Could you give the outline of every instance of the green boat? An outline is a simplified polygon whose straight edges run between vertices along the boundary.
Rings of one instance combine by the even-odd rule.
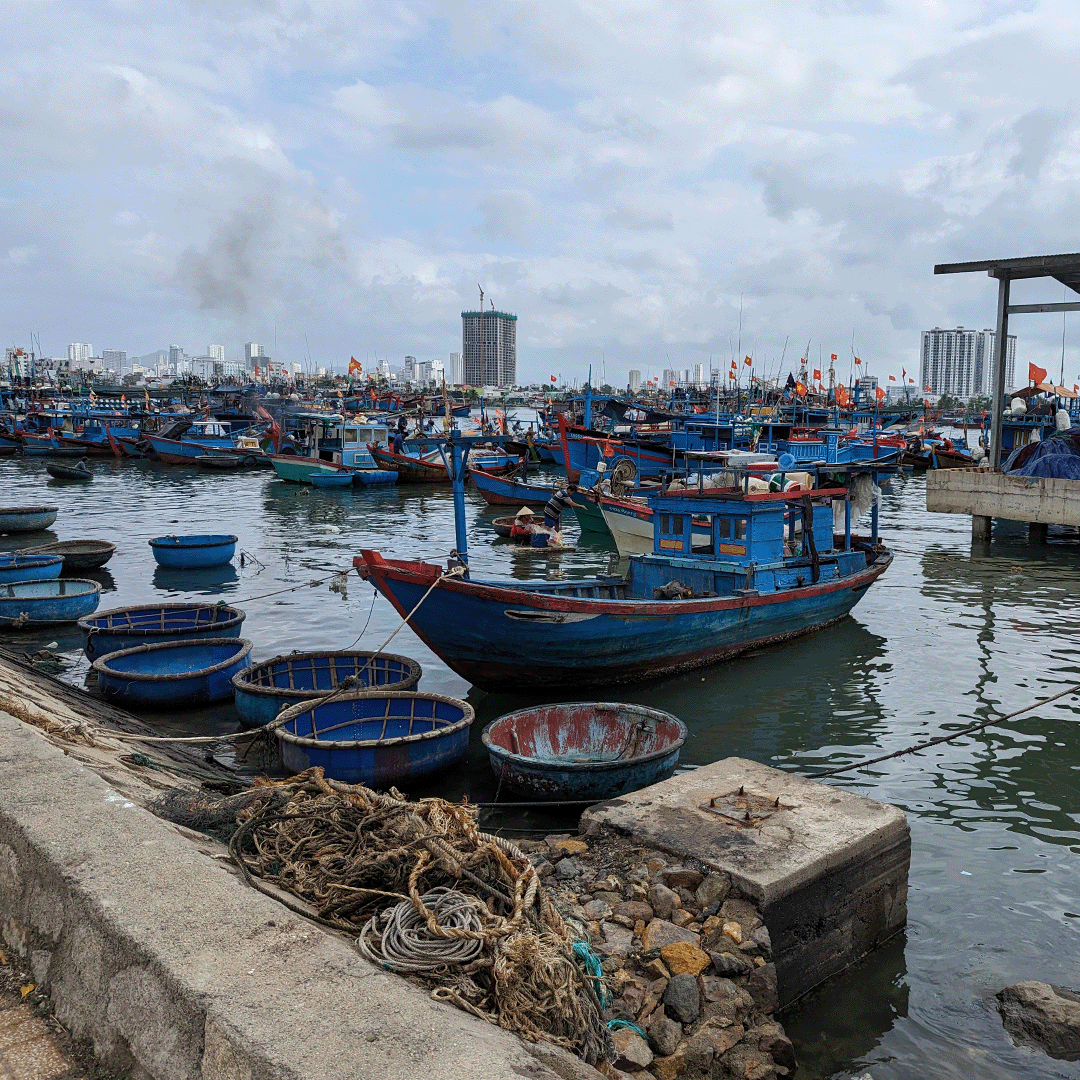
[[[339,414],[295,414],[289,418],[290,430],[284,438],[278,452],[269,456],[279,478],[293,483],[311,483],[311,476],[318,472],[349,472],[356,483],[392,484],[397,476],[378,469],[368,445],[386,445],[390,431],[385,424],[363,421],[347,421]]]

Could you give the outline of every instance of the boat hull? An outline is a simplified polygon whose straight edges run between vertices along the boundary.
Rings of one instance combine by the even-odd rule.
[[[64,565],[63,560],[60,556],[38,555],[16,555],[0,557],[0,585],[35,580],[45,580],[59,577]]]
[[[839,579],[765,594],[666,601],[625,600],[600,598],[612,591],[610,578],[581,582],[580,596],[451,577],[440,581],[409,621],[412,628],[453,670],[484,690],[569,689],[645,681],[716,663],[750,649],[808,634],[846,616],[891,562],[892,556],[883,552],[865,570]],[[364,551],[354,564],[390,601],[404,618],[414,608],[442,572],[440,567],[425,563],[384,560],[377,552]]]
[[[478,491],[489,505],[506,506],[544,506],[551,497],[551,487],[532,484],[495,475],[480,469],[470,469],[469,474]]]
[[[104,655],[94,662],[93,669],[97,674],[99,690],[105,698],[136,706],[155,709],[200,705],[228,699],[233,695],[233,677],[250,663],[251,642],[241,638],[201,638],[139,646]]]
[[[59,507],[48,506],[24,508],[6,508],[0,509],[0,533],[11,533],[41,531],[47,528],[55,522]]]
[[[88,659],[93,660],[104,655],[141,645],[196,638],[237,638],[246,615],[242,609],[206,603],[179,603],[146,605],[112,609],[79,620],[79,626],[86,638],[84,650]]]
[[[80,579],[54,579],[38,579],[0,586],[0,627],[14,630],[21,627],[75,622],[95,611],[99,602],[101,587],[97,582]]]

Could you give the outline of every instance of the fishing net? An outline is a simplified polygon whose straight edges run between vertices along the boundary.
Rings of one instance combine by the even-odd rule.
[[[217,798],[204,792],[165,796],[153,807],[161,816],[228,840],[231,855],[248,882],[306,916],[355,937],[360,954],[383,967],[426,980],[435,999],[447,1001],[531,1041],[545,1039],[572,1050],[592,1064],[613,1052],[594,985],[575,960],[573,935],[544,893],[528,858],[511,842],[479,831],[472,810],[437,798],[408,802],[393,788],[389,795],[324,779],[320,768],[281,782],[262,781],[242,795]]]

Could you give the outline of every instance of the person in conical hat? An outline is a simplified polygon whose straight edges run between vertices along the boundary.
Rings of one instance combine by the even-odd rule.
[[[533,510],[527,506],[523,506],[515,515],[515,519],[530,517],[534,516]]]

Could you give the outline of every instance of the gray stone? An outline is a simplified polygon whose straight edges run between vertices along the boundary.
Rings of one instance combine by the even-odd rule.
[[[620,893],[604,890],[598,890],[593,893],[593,898],[604,902],[610,905],[614,908],[614,906],[622,902],[622,897]]]
[[[746,1020],[754,1006],[754,1000],[748,992],[741,988],[736,988],[735,992],[716,1002],[709,1002],[704,1005],[702,1011],[705,1017],[711,1021],[719,1021],[724,1024],[729,1023],[741,1024]]]
[[[713,976],[699,976],[699,983],[705,1002],[716,1002],[724,999],[737,991],[737,987],[730,979]]]
[[[759,1049],[765,1053],[769,1054],[777,1065],[788,1070],[789,1074],[793,1074],[798,1068],[792,1042],[786,1035],[782,1026],[775,1022],[769,1022],[756,1029],[754,1033],[757,1037]]]
[[[649,1042],[656,1055],[664,1057],[674,1054],[682,1037],[682,1026],[663,1012],[659,1012],[649,1030]]]
[[[1004,1026],[1014,1041],[1039,1048],[1054,1058],[1071,1061],[1080,1060],[1080,993],[1066,988],[1035,981],[1027,981],[1007,987],[997,995]]]
[[[615,1067],[624,1070],[638,1071],[646,1068],[652,1063],[653,1055],[647,1042],[629,1028],[616,1030],[612,1036],[616,1054]]]
[[[554,874],[554,867],[546,858],[540,857],[533,864],[538,877],[543,880]]]
[[[700,947],[700,936],[696,933],[676,926],[672,923],[659,919],[653,919],[647,925],[642,935],[642,943],[645,953],[651,953],[659,951],[667,945],[681,942]]]
[[[693,891],[703,882],[704,876],[701,872],[682,866],[665,868],[661,875],[665,883],[669,888],[677,890],[682,887]]]
[[[629,955],[632,949],[633,931],[612,922],[604,922],[600,925],[606,941],[596,945],[596,951],[604,956],[613,957],[625,957]]]
[[[763,921],[758,910],[753,904],[743,900],[735,899],[728,899],[723,903],[719,913],[721,918],[726,922],[738,922],[746,934],[763,925]]]
[[[751,964],[744,958],[731,951],[710,953],[714,969],[718,975],[728,977],[736,976],[744,974],[751,968]]]
[[[691,890],[680,885],[675,891],[678,895],[681,901],[681,905],[689,910],[697,910],[697,905],[695,893]]]
[[[683,973],[672,977],[668,984],[663,996],[666,1014],[673,1019],[684,1024],[694,1023],[701,1011],[701,997],[695,976]]]
[[[719,906],[727,897],[731,888],[731,880],[727,873],[713,873],[709,874],[697,888],[695,892],[695,897],[698,905],[703,911],[715,903]],[[710,916],[716,912],[709,911]]]
[[[650,887],[648,891],[649,902],[654,912],[658,918],[667,919],[673,910],[680,905],[680,898],[676,892],[664,885],[657,883]]]
[[[606,919],[610,917],[612,913],[612,906],[603,901],[594,899],[583,906],[584,912],[588,919],[598,921]]]
[[[581,870],[578,864],[571,857],[564,857],[555,864],[555,877],[560,880],[568,880],[580,876]]]
[[[766,1014],[775,1012],[778,1007],[777,976],[775,963],[768,963],[763,966],[755,968],[750,974],[748,979],[747,988],[753,999],[756,1007]]]

